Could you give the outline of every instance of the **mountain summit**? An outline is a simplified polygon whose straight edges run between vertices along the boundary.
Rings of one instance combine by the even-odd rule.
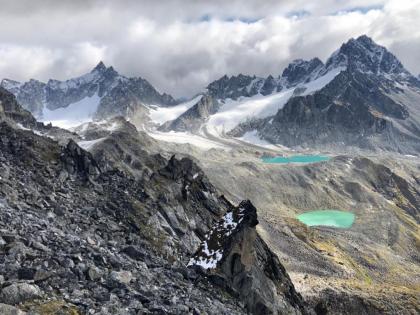
[[[338,66],[342,66],[370,74],[381,75],[392,75],[396,77],[405,78],[411,75],[403,66],[397,58],[384,47],[377,44],[369,37],[364,34],[356,39],[351,39],[345,43],[327,60],[326,65],[327,69]]]

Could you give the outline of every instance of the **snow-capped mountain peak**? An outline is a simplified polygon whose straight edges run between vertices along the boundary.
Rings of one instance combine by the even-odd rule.
[[[103,62],[104,61],[100,61],[91,72],[105,72],[103,71],[107,70],[107,68]]]
[[[339,67],[344,67],[361,72],[370,74],[381,75],[388,75],[404,77],[410,75],[397,58],[384,47],[377,44],[369,37],[364,34],[356,39],[352,38],[341,46],[337,51],[333,53],[326,63],[326,68],[329,69]]]
[[[108,84],[121,76],[111,67],[106,67],[102,61],[91,71],[81,76],[64,81],[62,81],[51,79],[48,81],[47,86],[51,89],[67,90],[72,89],[78,88],[83,85],[90,84],[99,84],[106,80]]]

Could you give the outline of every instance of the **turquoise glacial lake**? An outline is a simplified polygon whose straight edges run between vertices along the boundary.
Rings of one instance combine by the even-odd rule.
[[[312,163],[326,161],[330,159],[330,157],[321,155],[294,155],[296,156],[282,157],[284,156],[272,157],[262,157],[262,161],[265,163],[276,163],[280,164],[297,163]]]
[[[354,214],[350,212],[337,210],[317,210],[303,213],[297,216],[298,220],[308,226],[326,226],[340,228],[350,228],[354,222],[355,218]]]

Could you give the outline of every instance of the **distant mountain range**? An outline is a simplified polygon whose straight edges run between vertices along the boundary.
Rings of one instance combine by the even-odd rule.
[[[266,78],[240,74],[232,77],[224,76],[208,85],[201,97],[192,102],[180,103],[168,94],[158,92],[149,82],[141,78],[128,78],[119,74],[111,67],[107,67],[101,62],[89,73],[78,78],[65,81],[48,80],[47,84],[34,80],[24,83],[4,79],[0,85],[13,93],[22,106],[44,121],[59,121],[70,118],[78,124],[90,119],[102,119],[121,115],[141,125],[150,125],[150,121],[162,131],[181,131],[221,137],[229,136],[245,138],[250,134],[271,143],[289,146],[315,147],[348,145],[370,149],[394,150],[407,153],[420,152],[420,79],[410,74],[393,54],[366,36],[360,36],[345,43],[324,62],[316,58],[307,61],[299,59],[294,61],[276,78],[271,75]]]
[[[56,119],[63,111],[53,112],[65,108],[70,109],[76,121],[82,120],[88,116],[92,118],[104,118],[119,115],[126,116],[146,104],[165,106],[177,104],[176,100],[171,96],[165,93],[161,94],[146,80],[142,78],[128,78],[119,74],[113,67],[106,67],[101,61],[92,71],[82,76],[64,81],[50,80],[46,83],[32,79],[27,82],[22,83],[8,79],[3,79],[0,85],[14,94],[21,105],[26,109],[32,112],[36,118],[47,121]]]
[[[260,78],[240,75],[229,78],[225,76],[209,85],[205,94],[215,100],[206,100],[206,104],[213,104],[214,112],[197,110],[204,105],[197,102],[195,110],[181,115],[176,119],[163,125],[160,130],[191,131],[248,138],[246,134],[251,134],[270,143],[294,147],[354,146],[369,149],[398,151],[404,153],[413,153],[420,152],[420,81],[406,70],[398,59],[384,47],[378,45],[366,35],[355,39],[351,39],[332,54],[325,64],[316,58],[309,61],[297,60],[290,64],[279,77]],[[196,122],[201,122],[199,127]]]

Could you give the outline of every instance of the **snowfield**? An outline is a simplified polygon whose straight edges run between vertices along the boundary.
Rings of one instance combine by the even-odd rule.
[[[177,118],[182,114],[202,99],[202,95],[200,95],[187,102],[174,106],[168,107],[150,106],[150,117],[152,121],[158,124],[162,124],[168,121],[173,120]]]
[[[100,102],[100,97],[96,94],[91,97],[87,97],[64,108],[59,108],[54,110],[50,110],[44,106],[43,113],[43,117],[41,121],[47,124],[50,123],[55,126],[67,129],[78,126],[84,123],[92,121],[93,116],[97,110]]]
[[[157,140],[169,142],[173,143],[188,144],[194,145],[202,149],[207,150],[213,148],[227,149],[228,147],[220,143],[201,136],[185,132],[176,132],[172,131],[168,132],[160,132],[156,131],[150,132],[149,130],[148,134],[152,137]]]
[[[272,144],[267,141],[260,138],[257,133],[257,130],[251,130],[253,131],[246,132],[242,137],[238,137],[237,139],[251,144],[271,149],[278,149],[280,148],[285,149],[289,149],[287,147]]]
[[[300,84],[295,87],[288,89],[266,96],[260,94],[252,97],[243,97],[237,100],[227,99],[217,113],[211,116],[206,125],[208,130],[215,136],[226,133],[234,128],[239,124],[251,118],[265,118],[276,114],[278,110],[282,108],[293,95],[296,88],[305,88],[304,92],[300,95],[307,95],[321,89],[335,78],[344,68],[337,68],[330,71],[323,76],[318,78],[315,80],[305,84]]]

